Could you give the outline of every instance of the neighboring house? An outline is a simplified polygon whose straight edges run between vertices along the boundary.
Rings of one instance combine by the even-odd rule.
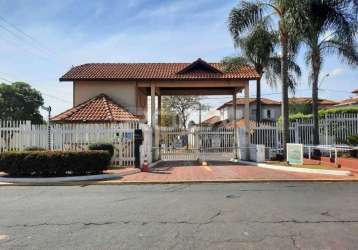
[[[306,105],[311,106],[312,104],[312,98],[308,97],[292,97],[294,98],[289,98],[289,104],[292,105],[299,105],[303,106]],[[338,102],[332,100],[326,99],[318,99],[318,105],[319,109],[322,109],[329,108],[333,106],[338,104]]]
[[[261,121],[276,121],[280,117],[281,113],[281,103],[277,101],[265,98],[261,98]],[[221,120],[227,120],[232,121],[234,117],[234,109],[233,102],[229,101],[216,109],[220,111],[220,116]],[[244,110],[245,98],[237,98],[236,105],[237,105],[236,110],[236,114],[237,120],[244,119]],[[250,120],[256,121],[256,109],[257,105],[256,98],[250,98],[249,101],[250,107],[249,105],[250,111]]]
[[[355,96],[341,101],[336,105],[334,106],[337,107],[349,107],[353,106],[354,107],[358,107],[358,89],[355,90],[351,92],[357,95]]]
[[[155,115],[148,115],[148,96],[151,97],[150,106],[150,111],[154,111],[162,95],[232,95],[237,92],[246,90],[248,92],[250,80],[255,80],[260,77],[255,70],[248,66],[244,66],[238,70],[233,72],[225,72],[221,63],[208,63],[200,58],[192,63],[95,63],[85,64],[74,67],[61,77],[60,81],[73,81],[73,108],[53,118],[52,121],[61,122],[87,122],[90,120],[96,122],[106,122],[110,120],[118,122],[117,118],[121,121],[127,121],[120,116],[115,119],[112,112],[112,108],[116,109],[120,113],[119,109],[127,113],[123,117],[133,117],[140,118],[145,122],[157,122]],[[101,108],[91,108],[100,99]],[[158,96],[158,102],[154,96]],[[107,105],[107,99],[111,104]]]
[[[215,115],[213,116],[212,116],[202,122],[201,125],[204,127],[211,127],[216,126],[222,122],[220,121],[222,121],[220,116]]]

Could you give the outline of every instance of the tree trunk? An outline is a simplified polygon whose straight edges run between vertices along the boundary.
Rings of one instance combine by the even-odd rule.
[[[312,54],[311,62],[312,70],[312,77],[313,75],[312,82],[312,105],[313,121],[314,125],[313,130],[313,144],[315,145],[319,145],[319,124],[318,103],[318,91],[319,77],[321,65],[320,56],[319,51],[317,51]]]
[[[256,93],[256,123],[258,127],[260,126],[261,118],[261,78],[257,80]]]
[[[289,110],[288,89],[289,86],[288,81],[288,38],[287,34],[281,34],[281,41],[282,53],[281,66],[282,88],[282,107],[283,127],[282,136],[283,156],[286,161],[287,159],[287,151],[286,147],[288,142],[289,142]]]

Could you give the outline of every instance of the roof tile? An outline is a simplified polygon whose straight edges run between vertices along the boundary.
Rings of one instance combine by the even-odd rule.
[[[244,66],[236,71],[225,73],[220,73],[223,69],[223,65],[220,63],[211,63],[207,64],[213,69],[217,69],[217,71],[213,70],[185,70],[195,63],[197,64],[198,60],[193,63],[97,63],[85,64],[74,67],[61,77],[59,81],[88,80],[204,80],[211,79],[209,80],[220,79],[256,79],[260,77],[253,68],[249,66]],[[201,60],[199,64],[204,65],[205,61]]]
[[[50,121],[57,122],[118,122],[139,121],[139,118],[125,109],[123,107],[116,103],[107,96],[103,94],[95,97],[54,117]]]

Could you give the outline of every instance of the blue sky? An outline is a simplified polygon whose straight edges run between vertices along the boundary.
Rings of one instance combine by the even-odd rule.
[[[72,66],[90,62],[191,62],[199,57],[211,62],[221,60],[224,56],[236,54],[227,28],[227,18],[229,11],[240,1],[228,0],[103,0],[35,0],[0,0],[1,13],[0,18],[0,81],[25,81],[42,92],[47,105],[52,105],[56,114],[72,106],[72,83],[59,83],[58,78]],[[326,58],[323,73],[331,73],[330,77],[324,80],[320,97],[340,100],[352,96],[349,92],[358,87],[358,71],[343,64],[334,56]],[[310,91],[307,82],[307,69],[303,60],[303,50],[297,58],[304,71],[296,96],[310,96]],[[280,99],[279,89],[272,89],[265,85],[263,89],[263,96],[275,99]],[[215,107],[225,101],[225,98],[213,98],[205,100]],[[255,91],[253,82],[251,92]]]

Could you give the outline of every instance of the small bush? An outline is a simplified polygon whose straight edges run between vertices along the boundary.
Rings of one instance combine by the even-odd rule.
[[[358,135],[352,135],[347,138],[347,144],[353,146],[353,147],[357,147],[358,145]],[[358,150],[354,150],[350,151],[351,158],[352,157],[358,158]]]
[[[23,150],[25,151],[46,151],[46,149],[41,147],[37,147],[36,146],[32,147],[28,147]]]
[[[11,176],[42,176],[46,177],[53,176],[80,175],[96,174],[101,173],[109,167],[111,158],[107,151],[96,151],[74,152],[70,151],[66,152],[58,151],[25,151],[21,152],[7,152],[0,154],[0,171],[5,172]]]
[[[347,144],[353,146],[358,146],[358,135],[352,135],[348,137],[347,140]]]
[[[108,151],[111,157],[113,157],[114,153],[114,146],[112,144],[108,143],[96,143],[89,145],[88,149],[91,150],[99,150]]]

